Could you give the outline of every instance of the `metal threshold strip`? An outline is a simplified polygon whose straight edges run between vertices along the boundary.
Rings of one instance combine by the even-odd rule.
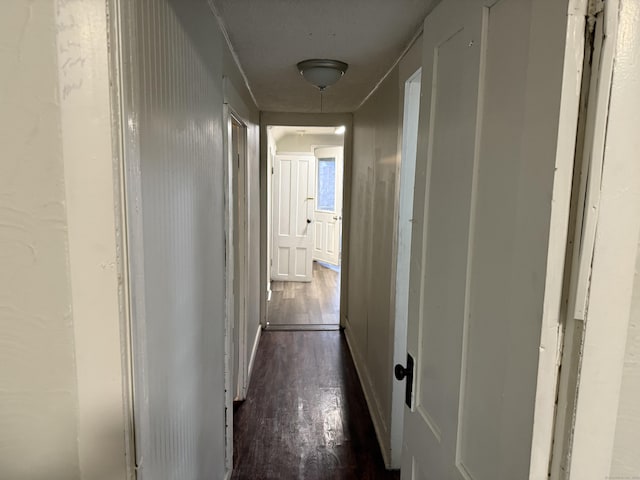
[[[266,330],[279,331],[334,331],[340,329],[340,325],[336,324],[275,324],[267,323]]]

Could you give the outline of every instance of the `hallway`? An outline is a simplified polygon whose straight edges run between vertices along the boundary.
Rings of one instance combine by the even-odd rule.
[[[352,479],[399,479],[399,473],[386,471],[358,377],[342,332],[314,332],[264,331],[262,336],[247,398],[243,403],[234,406],[234,479],[323,480]]]
[[[378,0],[356,1],[224,0],[62,1],[6,0],[0,22],[0,146],[0,480],[64,480],[397,479],[404,479],[559,480],[640,479],[640,134],[640,0]],[[340,265],[340,274],[314,266],[313,259]]]

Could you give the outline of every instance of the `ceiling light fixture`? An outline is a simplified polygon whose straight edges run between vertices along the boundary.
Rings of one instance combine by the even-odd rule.
[[[334,132],[335,134],[340,135],[345,133],[346,128],[344,125],[336,128]]]
[[[321,91],[334,84],[342,77],[348,68],[348,64],[340,61],[327,59],[309,59],[298,63],[297,66],[299,72],[307,81],[315,86]]]

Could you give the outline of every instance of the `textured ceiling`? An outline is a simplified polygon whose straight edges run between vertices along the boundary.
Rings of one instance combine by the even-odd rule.
[[[321,93],[301,77],[296,68],[296,62],[311,58],[331,58],[349,63],[349,69],[341,80],[322,94],[322,112],[353,112],[398,59],[419,30],[425,17],[435,4],[435,0],[211,0],[221,20],[260,109],[266,111],[295,112],[321,112]]]

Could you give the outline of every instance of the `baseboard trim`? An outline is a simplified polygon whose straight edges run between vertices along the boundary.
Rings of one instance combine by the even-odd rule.
[[[371,387],[368,372],[360,354],[355,346],[355,342],[351,339],[349,324],[347,320],[344,332],[348,347],[351,353],[356,370],[367,404],[383,459],[385,466],[388,470],[392,468],[391,463],[389,442],[386,441],[384,424],[382,420],[382,414],[380,410]]]
[[[250,383],[256,355],[259,343],[261,336],[262,329],[261,325],[258,325],[253,345],[247,372],[247,379],[244,393],[245,399]]]

